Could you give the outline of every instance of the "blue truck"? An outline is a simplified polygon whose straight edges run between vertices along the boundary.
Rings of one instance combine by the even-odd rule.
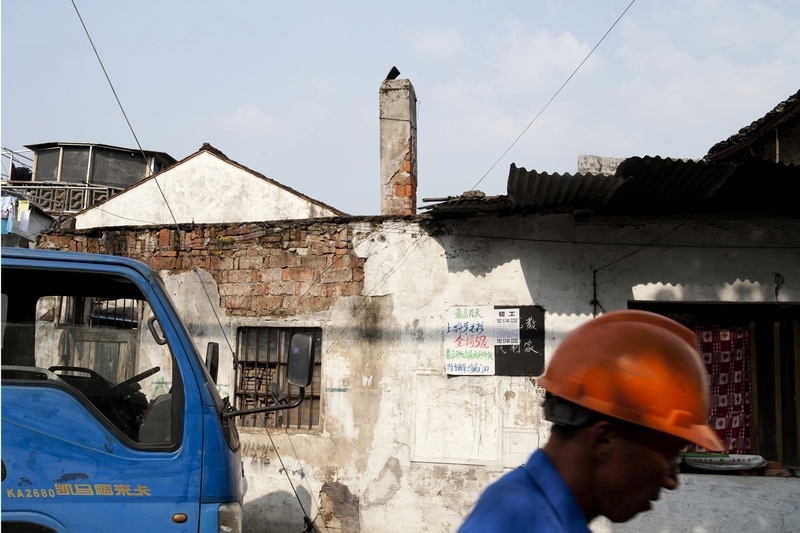
[[[241,533],[242,521],[243,473],[235,416],[292,408],[302,403],[304,388],[310,384],[313,365],[312,335],[297,332],[282,348],[288,370],[283,388],[300,387],[289,402],[279,386],[271,384],[275,404],[236,412],[217,390],[218,347],[209,342],[204,358],[199,354],[180,319],[160,277],[145,264],[117,256],[6,248],[0,252],[2,303],[2,532],[20,533],[155,532]]]

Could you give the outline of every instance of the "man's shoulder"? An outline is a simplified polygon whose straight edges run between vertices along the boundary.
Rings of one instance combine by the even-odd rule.
[[[507,474],[487,488],[480,497],[474,509],[460,529],[458,533],[488,533],[504,531],[514,531],[536,533],[546,533],[563,531],[557,518],[540,488],[530,480],[524,468],[519,468]]]

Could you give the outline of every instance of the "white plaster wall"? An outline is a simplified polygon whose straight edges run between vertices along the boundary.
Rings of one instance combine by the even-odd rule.
[[[623,217],[593,217],[576,220],[567,215],[474,219],[421,226],[415,222],[354,223],[356,253],[366,258],[364,295],[341,298],[331,310],[287,320],[229,319],[218,311],[233,343],[236,327],[282,325],[323,327],[323,399],[321,428],[308,432],[274,432],[275,443],[295,484],[303,487],[313,517],[323,483],[341,483],[359,498],[359,530],[454,532],[485,486],[509,469],[523,463],[535,448],[545,443],[549,432],[539,410],[542,393],[529,377],[480,376],[448,377],[444,374],[443,330],[445,310],[454,305],[542,305],[546,311],[546,358],[569,330],[592,318],[593,270],[597,269],[597,298],[605,310],[625,308],[630,299],[729,301],[774,301],[774,276],[777,271],[786,278],[779,300],[800,302],[800,220],[733,217],[707,217],[634,220]],[[655,511],[626,526],[594,522],[594,531],[792,531],[800,529],[797,504],[800,479],[737,478],[708,475],[683,476],[683,487],[665,496]],[[301,528],[299,509],[287,496],[288,482],[265,432],[243,431],[242,439],[248,490],[245,500],[246,526],[291,533]],[[219,337],[197,294],[185,274],[169,281],[175,299],[193,324],[188,327],[203,339]],[[231,365],[221,348],[221,368]],[[232,373],[228,371],[228,390],[233,390]]]
[[[681,485],[676,491],[663,491],[661,499],[651,512],[640,515],[630,522],[623,524],[611,524],[606,520],[598,519],[591,524],[594,532],[634,533],[642,531],[657,533],[704,533],[759,532],[792,533],[800,531],[800,478],[778,478],[685,474],[680,476]]]
[[[76,229],[138,225],[174,225],[173,214],[178,224],[189,223],[228,223],[269,220],[297,219],[336,216],[335,212],[314,203],[245,170],[207,151],[202,151],[196,155],[82,213],[76,215]],[[164,201],[164,196],[168,200],[172,216]]]

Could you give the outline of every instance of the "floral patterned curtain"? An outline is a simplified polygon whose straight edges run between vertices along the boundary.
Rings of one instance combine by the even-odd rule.
[[[754,435],[751,396],[751,380],[749,354],[749,336],[747,327],[703,324],[697,324],[692,327],[697,334],[703,360],[710,378],[710,409],[708,423],[714,429],[726,448],[726,454],[754,454]],[[686,450],[690,452],[707,452],[704,448],[691,444]]]

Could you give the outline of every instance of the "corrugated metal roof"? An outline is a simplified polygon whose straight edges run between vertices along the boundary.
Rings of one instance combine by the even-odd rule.
[[[708,199],[738,167],[733,164],[715,164],[710,162],[646,156],[625,159],[618,167],[614,176],[589,174],[565,175],[540,173],[511,165],[508,182],[509,210],[553,207],[590,208],[615,211],[636,210],[673,210],[678,206],[688,207]]]
[[[654,157],[632,157],[622,162],[616,172],[616,176],[630,176],[629,180],[614,193],[608,204],[611,209],[629,207],[642,210],[673,211],[677,206],[690,207],[709,199],[737,168],[735,164],[718,164],[701,161]]]
[[[542,208],[569,205],[577,208],[598,207],[606,204],[620,186],[627,181],[628,177],[623,177],[593,174],[556,174],[540,173],[534,170],[528,171],[523,167],[518,168],[512,163],[509,174],[507,189],[508,197],[508,208],[512,210]]]
[[[770,130],[780,123],[785,121],[800,113],[800,90],[798,92],[783,101],[776,106],[764,116],[739,130],[740,131],[726,139],[712,146],[705,158],[710,159],[728,154],[721,154],[721,152],[726,152],[735,151],[746,146],[756,139],[765,130]],[[739,148],[735,147],[741,145]]]
[[[531,171],[511,165],[508,181],[508,195],[483,199],[478,198],[450,197],[447,202],[425,207],[433,213],[461,212],[536,211],[555,209],[589,209],[597,213],[616,214],[646,213],[651,214],[680,213],[711,210],[723,212],[755,210],[797,210],[800,206],[794,200],[800,191],[800,167],[767,161],[750,162],[740,164],[653,157],[630,157],[621,163],[613,176],[589,174],[550,174]]]

